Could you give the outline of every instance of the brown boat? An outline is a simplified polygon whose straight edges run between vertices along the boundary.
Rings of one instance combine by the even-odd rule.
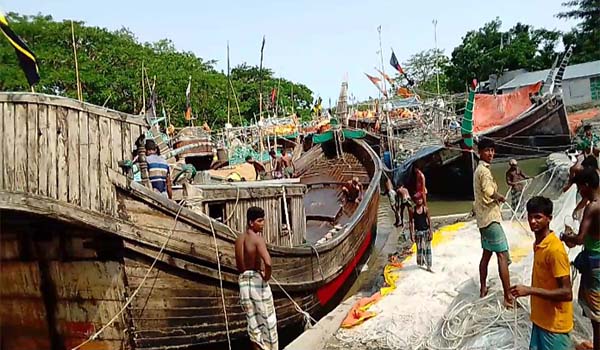
[[[177,158],[183,158],[186,164],[192,164],[198,170],[205,170],[210,168],[214,156],[213,151],[214,144],[211,140],[210,133],[206,131],[201,127],[193,126],[182,128],[172,140],[174,149],[179,149],[188,146],[187,149],[179,154]],[[191,145],[195,145],[195,147],[190,147]]]
[[[312,149],[295,164],[301,178],[290,180],[232,184],[188,185],[182,190],[185,200],[179,203],[169,200],[121,173],[118,161],[130,158],[135,139],[148,128],[144,119],[65,98],[31,93],[0,93],[0,280],[2,349],[70,349],[87,340],[86,349],[205,349],[210,343],[224,343],[229,336],[233,342],[246,338],[246,320],[239,305],[233,241],[245,227],[245,212],[249,206],[257,205],[265,209],[267,221],[264,233],[273,262],[273,290],[280,329],[301,329],[304,317],[284,292],[303,310],[316,318],[335,306],[357,275],[355,271],[361,262],[368,257],[375,235],[379,190],[380,164],[376,154],[361,140],[345,140],[341,158],[331,142]],[[340,184],[357,175],[365,185],[364,201],[340,206]]]

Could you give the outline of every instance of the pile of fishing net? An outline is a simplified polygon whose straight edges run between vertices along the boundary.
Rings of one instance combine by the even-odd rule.
[[[403,268],[398,270],[396,289],[368,309],[376,315],[355,327],[338,329],[335,339],[328,344],[328,349],[433,349],[438,350],[495,349],[528,349],[531,329],[529,317],[529,298],[519,298],[514,309],[507,309],[502,306],[503,297],[495,259],[490,262],[488,280],[490,291],[486,297],[479,298],[478,266],[481,253],[479,233],[474,221],[452,225],[451,230],[445,229],[435,233],[432,248],[434,273],[430,273],[417,266],[413,255],[403,262]],[[559,160],[554,159],[549,170],[528,182],[523,193],[522,204],[534,195],[545,195],[555,202],[551,229],[558,234],[565,229],[565,224],[577,228],[571,217],[576,203],[576,188],[572,188],[566,193],[562,193],[570,164],[566,156],[558,156]],[[531,279],[533,233],[529,231],[523,204],[515,211],[505,209],[505,220],[502,224],[510,244],[511,264],[511,285],[518,284],[530,285]],[[575,327],[570,335],[576,344],[591,339],[591,328],[589,320],[583,317],[575,299],[574,304]],[[572,261],[581,247],[568,250]],[[574,294],[576,298],[579,278],[573,282]]]

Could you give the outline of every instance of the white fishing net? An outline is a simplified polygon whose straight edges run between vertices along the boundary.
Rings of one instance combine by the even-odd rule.
[[[471,221],[452,230],[442,230],[436,237],[432,248],[434,273],[430,273],[417,266],[413,255],[404,262],[404,267],[398,270],[399,276],[396,290],[381,299],[368,310],[377,312],[376,316],[353,328],[338,330],[328,348],[359,349],[441,349],[445,350],[478,349],[528,349],[531,329],[529,317],[529,298],[518,298],[517,307],[510,311],[501,306],[503,298],[495,258],[490,262],[488,280],[490,291],[487,297],[479,298],[478,264],[481,256],[480,235],[475,223]],[[576,187],[563,194],[562,189],[567,180],[569,164],[565,158],[551,164],[551,168],[528,183],[524,190],[522,204],[535,195],[545,195],[554,201],[554,212],[551,228],[558,234],[564,230],[565,224],[577,226],[571,217],[576,204]],[[502,224],[510,244],[510,253],[513,262],[510,266],[511,284],[531,284],[531,278],[533,234],[529,231],[523,204],[519,210],[508,215]],[[591,326],[589,320],[583,317],[579,307],[574,300],[575,330],[570,334],[575,343],[591,339]],[[574,259],[580,248],[569,249],[569,258]],[[578,278],[574,283],[574,297],[578,289]]]

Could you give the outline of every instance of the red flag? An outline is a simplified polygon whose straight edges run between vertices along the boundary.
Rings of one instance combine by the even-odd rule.
[[[376,68],[375,68],[381,75],[384,78],[391,84],[394,84],[394,81],[386,74],[380,70]]]
[[[275,102],[277,93],[277,89],[275,88],[273,88],[271,92],[271,102],[274,106]]]
[[[382,79],[372,76],[371,76],[365,73],[365,74],[367,77],[378,89],[387,99],[388,95],[386,91],[382,89],[379,83],[381,80]]]

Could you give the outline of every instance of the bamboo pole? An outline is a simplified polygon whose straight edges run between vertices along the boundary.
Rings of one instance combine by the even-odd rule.
[[[77,89],[78,99],[81,103],[82,99],[82,92],[79,73],[76,46],[74,32],[74,23],[72,19],[71,21],[72,37],[72,44],[73,48],[75,65],[76,75],[76,79]]]
[[[141,70],[142,76],[141,75],[142,93],[142,105],[143,103],[142,109],[142,111],[145,115],[146,104],[145,91],[144,72],[144,61],[142,61],[142,66]]]

